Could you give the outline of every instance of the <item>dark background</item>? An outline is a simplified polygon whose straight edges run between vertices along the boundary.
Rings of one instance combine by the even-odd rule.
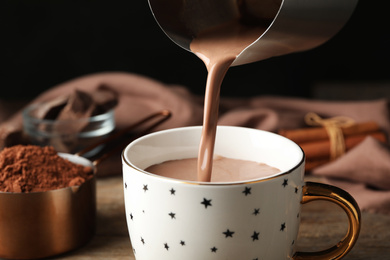
[[[91,73],[110,71],[122,71],[136,73],[151,77],[166,83],[183,84],[194,93],[203,95],[206,78],[206,70],[202,62],[194,55],[182,49],[169,40],[155,22],[146,0],[80,1],[61,1],[7,0],[0,2],[1,36],[1,84],[0,99],[30,99],[49,88],[68,80]],[[286,96],[313,97],[313,90],[318,83],[325,82],[349,83],[358,82],[368,82],[368,84],[379,82],[387,82],[390,89],[390,24],[384,0],[379,1],[361,0],[354,14],[346,26],[332,39],[321,46],[309,51],[273,58],[263,61],[231,68],[224,81],[221,94],[225,96],[248,96],[269,94]]]

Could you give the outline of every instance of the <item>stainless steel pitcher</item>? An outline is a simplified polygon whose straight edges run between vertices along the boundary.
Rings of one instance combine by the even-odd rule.
[[[200,31],[214,27],[232,20],[240,19],[254,24],[268,21],[266,30],[259,33],[258,39],[244,49],[236,58],[232,65],[233,66],[259,61],[272,57],[307,50],[319,46],[334,36],[346,23],[352,14],[359,0],[148,0],[153,14],[157,22],[170,39],[183,48],[190,51],[190,44]]]

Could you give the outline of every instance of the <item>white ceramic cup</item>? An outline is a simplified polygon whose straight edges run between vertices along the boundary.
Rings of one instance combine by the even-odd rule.
[[[360,211],[354,199],[347,192],[335,187],[317,183],[305,183],[303,179],[305,157],[301,148],[293,142],[281,136],[269,132],[248,128],[228,126],[218,126],[215,148],[215,154],[230,158],[258,161],[280,169],[281,173],[264,178],[239,182],[217,183],[194,182],[158,176],[143,170],[149,166],[169,160],[197,157],[201,127],[186,127],[167,130],[146,135],[134,141],[126,147],[122,155],[124,192],[127,223],[134,254],[137,260],[157,259],[162,260],[212,260],[231,259],[235,260],[272,259],[338,259],[345,255],[353,246],[358,236],[360,228]],[[322,199],[332,201],[344,209],[349,218],[349,228],[345,237],[336,245],[328,250],[312,253],[296,252],[295,247],[299,227],[301,204],[317,199]]]

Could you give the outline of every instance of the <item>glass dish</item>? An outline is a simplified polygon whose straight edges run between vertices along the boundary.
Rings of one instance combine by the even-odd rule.
[[[58,152],[71,153],[76,153],[86,147],[98,142],[102,139],[107,137],[115,128],[114,110],[109,110],[108,112],[94,116],[76,119],[58,120],[54,120],[42,119],[35,116],[37,110],[43,104],[32,104],[23,111],[23,125],[24,133],[29,140],[31,144],[42,146],[53,146]],[[103,147],[98,147],[83,156],[90,157],[96,154]]]

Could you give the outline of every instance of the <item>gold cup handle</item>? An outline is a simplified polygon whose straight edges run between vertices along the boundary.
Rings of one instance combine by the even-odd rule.
[[[352,248],[356,242],[360,231],[361,223],[361,215],[360,210],[355,200],[350,194],[343,190],[334,186],[312,182],[306,182],[306,184],[303,188],[303,192],[302,205],[315,200],[324,200],[333,202],[342,208],[347,214],[349,222],[349,227],[346,236],[334,246],[326,250],[315,252],[297,252],[292,259],[299,260],[304,259],[319,260],[340,259],[346,255]]]

